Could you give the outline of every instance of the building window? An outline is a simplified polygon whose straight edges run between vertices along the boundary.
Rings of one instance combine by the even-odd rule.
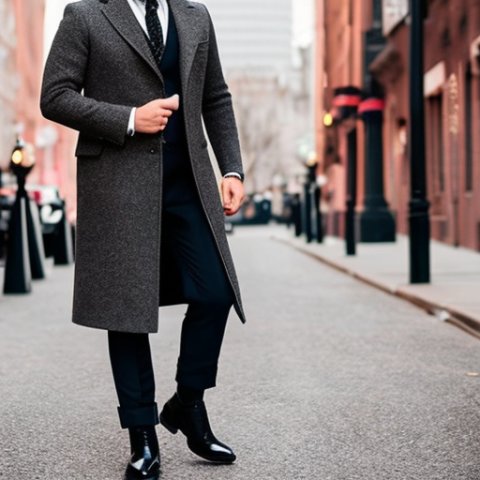
[[[465,77],[465,126],[464,130],[465,146],[465,191],[472,191],[473,187],[473,137],[474,133],[473,128],[473,94],[472,89],[473,79],[470,65],[468,65]]]
[[[443,100],[442,95],[436,95],[429,98],[430,125],[429,132],[429,139],[432,162],[434,178],[434,188],[436,192],[444,192],[445,188],[445,154],[443,128]]]

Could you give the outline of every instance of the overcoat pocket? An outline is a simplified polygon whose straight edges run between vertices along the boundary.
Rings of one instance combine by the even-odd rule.
[[[75,155],[78,157],[93,157],[100,156],[105,146],[105,141],[99,138],[91,137],[80,135],[76,146]]]

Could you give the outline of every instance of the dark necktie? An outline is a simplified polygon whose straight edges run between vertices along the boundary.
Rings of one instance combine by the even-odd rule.
[[[146,0],[146,23],[149,39],[150,47],[156,62],[160,68],[160,65],[165,46],[163,38],[163,32],[160,20],[158,16],[158,0]]]

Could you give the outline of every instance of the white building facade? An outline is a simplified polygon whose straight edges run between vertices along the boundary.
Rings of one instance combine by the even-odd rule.
[[[204,4],[208,7],[214,23],[217,35],[223,66],[228,75],[231,71],[250,69],[259,72],[285,74],[291,69],[292,49],[292,0],[203,0]]]

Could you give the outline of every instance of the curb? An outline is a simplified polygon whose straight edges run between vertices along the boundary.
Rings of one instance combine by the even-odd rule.
[[[480,319],[443,304],[426,299],[411,292],[406,291],[400,287],[393,288],[376,279],[360,273],[336,262],[327,257],[309,250],[307,246],[299,245],[290,239],[272,235],[272,239],[289,246],[302,253],[342,273],[346,274],[359,281],[386,293],[395,296],[412,304],[448,323],[457,327],[480,340]]]

